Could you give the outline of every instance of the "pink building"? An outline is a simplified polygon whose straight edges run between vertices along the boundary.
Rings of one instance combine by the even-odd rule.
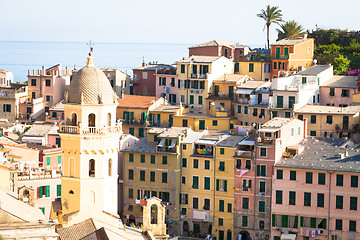
[[[49,111],[46,115],[45,122],[48,123],[56,123],[59,125],[65,123],[64,120],[64,110],[63,101],[61,101],[49,109]]]
[[[179,85],[178,87],[178,78],[176,74],[176,68],[172,69],[157,69],[155,75],[157,79],[156,88],[156,97],[161,97],[167,100],[170,104],[174,105],[178,104],[177,99]]]
[[[12,82],[13,82],[13,78],[14,74],[11,72],[7,71],[3,69],[0,69],[0,87],[10,87]]]
[[[359,188],[359,163],[360,159],[359,146],[350,141],[345,142],[341,139],[317,138],[306,138],[299,145],[288,147],[285,152],[286,157],[281,158],[275,165],[274,169],[272,201],[272,235],[274,240],[287,239],[307,239],[311,240],[336,239],[360,239],[360,217],[358,204],[360,199]]]
[[[135,95],[150,96],[155,96],[156,94],[157,78],[155,74],[158,69],[163,69],[161,70],[169,69],[169,71],[171,71],[170,69],[174,69],[171,65],[159,64],[149,64],[147,65],[143,62],[142,67],[136,68],[133,69],[132,89],[130,90],[131,94]]]
[[[273,167],[276,161],[280,159],[287,146],[295,145],[301,141],[306,133],[306,123],[297,119],[281,118],[274,118],[263,124],[259,132],[259,136],[251,141],[251,138],[245,141],[240,142],[236,149],[235,197],[234,222],[234,232],[241,233],[244,239],[269,239],[271,235],[271,201]]]
[[[353,100],[352,96],[358,92],[357,79],[359,78],[352,76],[345,76],[333,75],[330,79],[320,86],[320,105],[335,106],[345,107],[351,104]]]

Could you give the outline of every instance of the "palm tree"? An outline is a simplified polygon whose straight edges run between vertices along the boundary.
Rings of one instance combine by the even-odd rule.
[[[278,35],[278,40],[280,40],[286,38],[297,38],[302,37],[302,36],[304,33],[304,28],[297,22],[293,20],[291,21],[287,21],[283,24],[280,24],[280,29],[277,29]]]
[[[267,41],[268,49],[270,48],[269,39],[269,30],[271,23],[280,24],[281,21],[282,23],[282,13],[278,6],[272,7],[270,5],[266,5],[266,10],[262,9],[261,12],[262,13],[257,14],[258,17],[263,19],[265,20],[264,31],[266,26],[267,29]]]

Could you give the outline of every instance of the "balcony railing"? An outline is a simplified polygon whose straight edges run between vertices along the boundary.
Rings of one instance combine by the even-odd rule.
[[[167,128],[172,127],[173,123],[169,122],[150,122],[148,125],[148,127],[160,127]]]
[[[59,131],[60,133],[77,134],[100,134],[117,133],[121,132],[121,124],[116,124],[116,126],[102,127],[83,127],[64,125],[60,126],[60,130]]]
[[[122,119],[120,120],[124,123],[122,124],[135,125],[143,125],[145,124],[145,120],[137,119]]]
[[[238,99],[238,103],[244,104],[248,104],[250,101],[251,100],[240,98]]]
[[[190,78],[199,79],[207,79],[207,74],[196,74],[192,73],[191,75],[190,73]]]

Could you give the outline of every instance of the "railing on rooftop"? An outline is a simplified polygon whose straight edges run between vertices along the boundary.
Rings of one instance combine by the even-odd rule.
[[[82,127],[65,125],[61,125],[59,131],[60,133],[77,134],[102,134],[113,133],[117,133],[121,132],[121,124],[116,124],[116,126],[100,127]]]

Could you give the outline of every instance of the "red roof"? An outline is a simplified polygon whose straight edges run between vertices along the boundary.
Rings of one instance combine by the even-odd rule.
[[[147,108],[151,106],[154,102],[154,101],[159,99],[158,97],[150,96],[131,95],[124,95],[124,97],[118,99],[118,107],[127,108]]]

